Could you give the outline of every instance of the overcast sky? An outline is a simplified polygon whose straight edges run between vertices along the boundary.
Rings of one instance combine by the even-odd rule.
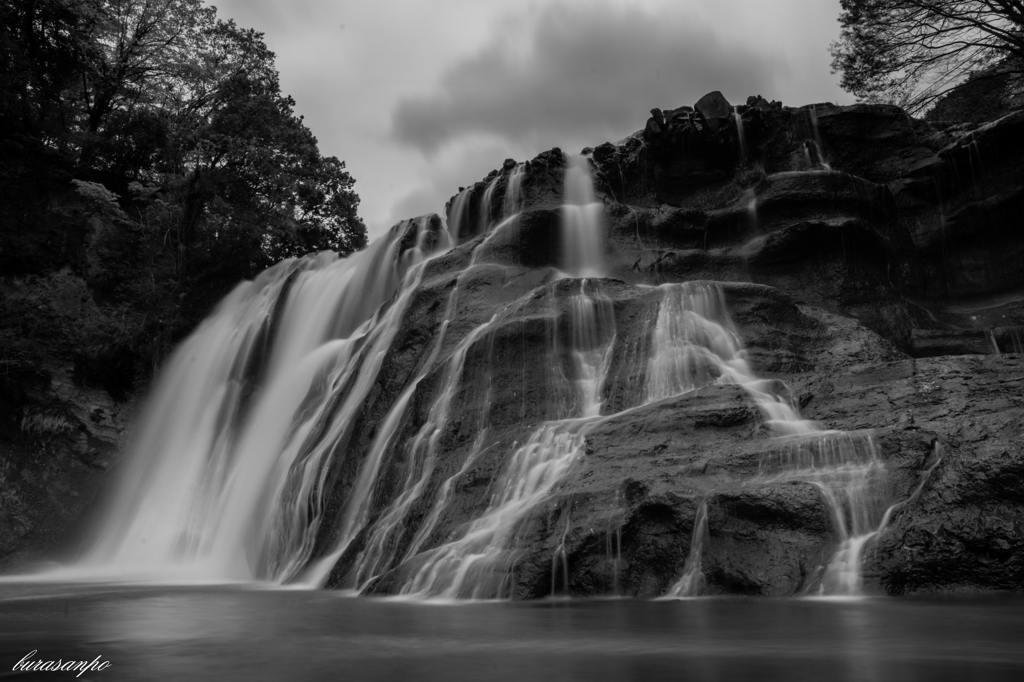
[[[837,87],[838,77],[830,73],[828,46],[838,35],[839,0],[550,0],[214,0],[220,16],[265,33],[268,44],[276,53],[283,91],[297,99],[297,109],[317,137],[322,152],[345,160],[362,201],[360,211],[373,239],[401,218],[443,210],[445,201],[462,187],[477,181],[508,158],[525,160],[555,145],[569,151],[620,139],[643,127],[651,109],[693,105],[706,91],[721,90],[732,103],[741,103],[755,93],[793,106],[826,101],[850,104],[852,97]]]

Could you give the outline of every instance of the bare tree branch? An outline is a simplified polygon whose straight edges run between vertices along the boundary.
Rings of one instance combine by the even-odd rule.
[[[912,112],[919,112],[968,77],[1009,59],[1024,60],[1024,0],[841,0],[841,39],[831,45],[833,72],[841,74],[841,85],[864,101],[885,101],[901,104]]]

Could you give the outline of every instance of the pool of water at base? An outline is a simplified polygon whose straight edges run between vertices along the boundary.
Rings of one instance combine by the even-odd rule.
[[[351,597],[328,591],[271,590],[248,586],[196,586],[188,587],[18,583],[0,582],[0,679],[78,680],[315,680],[588,680],[832,680],[1024,680],[1024,598],[999,595],[980,598],[832,600],[715,598],[677,601],[651,601],[626,599],[440,604]],[[33,650],[33,660],[93,660],[98,656],[111,664],[104,671],[23,673],[12,668]]]

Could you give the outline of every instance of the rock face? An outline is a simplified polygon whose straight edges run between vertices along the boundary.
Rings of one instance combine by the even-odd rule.
[[[1024,588],[1024,364],[1024,236],[1015,220],[1024,196],[1024,112],[977,127],[935,128],[892,107],[815,105],[794,109],[756,96],[736,108],[714,92],[692,106],[653,111],[642,130],[619,142],[597,145],[587,159],[594,197],[566,178],[580,163],[555,148],[521,164],[511,160],[450,200],[446,224],[455,246],[444,250],[440,218],[422,218],[394,253],[435,252],[386,306],[398,322],[389,345],[374,357],[376,378],[341,429],[326,426],[352,386],[321,387],[323,414],[300,453],[331,451],[317,473],[316,503],[294,505],[311,547],[304,565],[322,570],[328,587],[433,596],[538,598],[553,594],[658,596],[698,586],[701,593],[782,596],[816,592],[857,572],[855,590],[894,594]],[[582,276],[568,276],[580,248],[573,221],[585,223],[600,245]],[[675,366],[658,354],[685,345],[703,349]],[[780,438],[780,425],[803,429],[796,437]],[[842,486],[821,471],[842,471]],[[282,489],[299,489],[294,473]],[[366,498],[356,514],[346,505]]]
[[[719,281],[753,367],[824,428],[868,435],[884,471],[886,522],[862,551],[865,592],[894,593],[1024,588],[1024,476],[1021,340],[1024,235],[1014,217],[1024,196],[1024,112],[978,127],[935,128],[892,107],[815,105],[794,109],[756,97],[734,110],[718,92],[691,107],[653,111],[641,133],[593,148],[591,167],[607,228],[604,255],[609,277],[598,286],[616,326],[599,423],[585,431],[583,453],[548,497],[516,526],[512,553],[483,592],[451,589],[453,596],[662,595],[681,578],[699,536],[703,593],[778,596],[818,591],[842,536],[819,484],[764,474],[781,447],[745,389],[714,383],[665,400],[639,403],[656,311],[649,285],[696,280]],[[440,454],[405,513],[402,530],[386,535],[391,558],[367,570],[366,557],[379,538],[372,522],[338,559],[327,584],[375,593],[416,592],[447,550],[481,528],[516,451],[545,420],[557,419],[560,398],[550,374],[570,361],[544,350],[571,322],[573,286],[554,271],[563,263],[563,154],[553,150],[523,164],[508,163],[449,204],[448,225],[460,224],[458,247],[429,263],[394,352],[384,362],[384,377],[408,377],[444,324],[448,331],[439,357],[450,357],[473,330],[493,322],[469,347],[448,418],[436,431]],[[355,427],[359,444],[334,482],[335,507],[340,506],[397,392],[388,378]],[[400,446],[389,449],[369,518],[383,518],[409,490],[410,453]],[[413,441],[441,394],[445,364],[440,361],[415,392],[396,443]],[[521,182],[521,203],[513,216],[502,202],[513,182]],[[444,303],[456,293],[456,317],[446,320]],[[322,531],[320,555],[332,545]]]

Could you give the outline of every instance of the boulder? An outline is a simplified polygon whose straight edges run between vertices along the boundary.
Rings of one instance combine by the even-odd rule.
[[[694,109],[702,114],[705,119],[723,119],[732,117],[732,106],[720,91],[713,91],[700,98],[694,106]]]

